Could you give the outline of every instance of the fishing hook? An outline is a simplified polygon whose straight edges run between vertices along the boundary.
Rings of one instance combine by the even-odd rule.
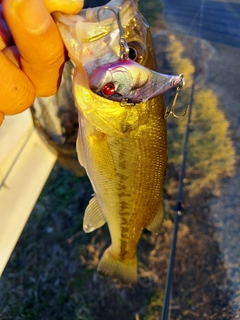
[[[116,12],[112,7],[108,6],[103,6],[98,9],[97,14],[98,22],[100,22],[100,11],[105,10],[103,9],[109,10],[113,12],[116,18],[118,26],[119,32],[119,36],[120,36],[119,40],[120,52],[120,58],[121,60],[128,59],[129,57],[129,48],[128,44],[124,35],[124,30],[122,25],[121,20],[119,9],[118,8]]]
[[[175,93],[170,107],[167,107],[165,112],[164,119],[168,119],[169,118],[171,114],[176,118],[181,118],[185,116],[189,108],[189,106],[187,106],[187,107],[182,115],[180,116],[177,115],[174,110],[175,108],[176,102],[180,91],[183,87],[185,84],[184,78],[182,73],[181,75],[180,73],[180,77],[182,78],[182,83],[176,88],[176,92]]]

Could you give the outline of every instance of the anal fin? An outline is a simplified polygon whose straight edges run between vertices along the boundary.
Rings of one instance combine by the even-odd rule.
[[[87,233],[91,232],[105,224],[106,220],[100,207],[98,201],[95,196],[90,200],[90,201],[85,211],[83,222],[83,228],[86,233]]]
[[[163,204],[161,200],[161,202],[157,212],[155,216],[151,222],[146,228],[154,234],[158,234],[160,231],[163,223],[164,215],[163,208]]]

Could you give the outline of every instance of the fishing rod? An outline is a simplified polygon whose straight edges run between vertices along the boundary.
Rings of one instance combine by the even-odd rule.
[[[169,305],[171,294],[172,279],[176,248],[179,221],[182,214],[182,202],[184,182],[186,167],[188,148],[189,137],[191,129],[191,123],[192,109],[194,101],[195,85],[196,81],[197,73],[196,67],[195,67],[192,84],[190,98],[189,102],[188,115],[185,133],[185,137],[183,147],[182,157],[182,161],[180,169],[180,173],[178,187],[178,193],[176,207],[174,224],[173,235],[170,254],[169,263],[165,288],[165,293],[163,306],[161,318],[163,320],[167,320],[169,313]],[[195,50],[194,62],[194,66],[196,66],[199,58],[202,22],[205,0],[201,0],[199,19],[198,26],[197,38],[197,42]]]

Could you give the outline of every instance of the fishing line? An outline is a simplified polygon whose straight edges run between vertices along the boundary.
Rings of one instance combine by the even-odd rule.
[[[182,213],[182,202],[184,182],[183,181],[185,176],[188,147],[189,137],[191,129],[191,121],[192,109],[194,101],[195,86],[197,74],[196,68],[199,57],[201,36],[201,31],[203,15],[205,0],[201,0],[198,26],[197,35],[197,41],[195,50],[194,63],[195,68],[193,76],[191,91],[189,102],[189,108],[187,122],[185,132],[185,137],[183,146],[182,159],[178,187],[178,192],[176,208],[172,242],[171,247],[169,262],[168,270],[165,288],[165,294],[161,320],[167,320],[169,312],[169,305],[171,293],[172,279],[174,263],[176,248],[178,228],[180,217]]]

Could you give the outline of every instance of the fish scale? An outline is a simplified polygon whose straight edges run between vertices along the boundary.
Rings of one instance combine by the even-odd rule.
[[[112,155],[115,174],[114,181],[110,180],[107,185],[104,179],[104,189],[101,182],[100,190],[96,190],[96,194],[104,193],[103,197],[107,197],[105,189],[109,190],[109,187],[116,190],[116,194],[111,193],[107,200],[103,200],[108,203],[106,211],[110,212],[114,210],[112,204],[117,204],[119,201],[119,212],[112,213],[112,217],[119,216],[127,216],[129,221],[133,221],[134,224],[146,227],[151,221],[151,208],[157,205],[153,202],[156,197],[158,204],[161,198],[163,179],[166,167],[166,143],[162,145],[160,135],[164,142],[166,135],[164,126],[160,125],[160,114],[154,118],[155,124],[151,123],[151,130],[147,125],[143,125],[144,130],[139,130],[129,133],[126,138],[119,138],[115,139],[106,137],[107,145]],[[107,159],[104,159],[105,150],[102,150],[103,156],[102,167],[95,167],[96,172],[90,172],[94,176],[104,171],[108,171]],[[119,232],[114,231],[111,234],[112,240],[112,246],[115,247],[115,238],[119,238]],[[127,150],[135,150],[130,155],[130,157],[126,157]],[[135,252],[136,248],[131,247],[127,252]],[[137,241],[142,230],[139,230],[139,235],[136,236]],[[151,112],[155,112],[155,108],[150,108]],[[109,228],[111,232],[111,224],[108,220]],[[128,204],[127,208],[123,204]],[[88,159],[88,163],[92,160]],[[133,227],[133,226],[130,227],[130,231]]]

